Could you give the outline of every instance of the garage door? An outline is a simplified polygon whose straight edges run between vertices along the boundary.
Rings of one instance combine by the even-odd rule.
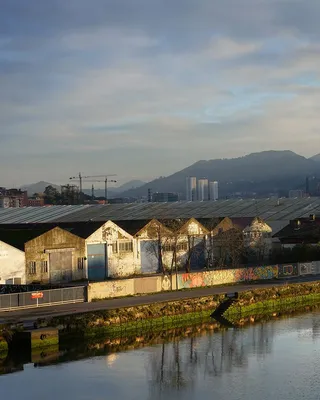
[[[72,251],[65,251],[63,252],[54,252],[49,254],[50,279],[50,283],[59,282],[68,282],[72,280]]]
[[[106,245],[104,244],[95,244],[87,246],[88,266],[88,279],[91,281],[101,281],[106,279],[107,275],[107,266]]]

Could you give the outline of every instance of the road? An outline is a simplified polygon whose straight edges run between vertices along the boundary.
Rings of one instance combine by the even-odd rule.
[[[265,288],[272,286],[282,286],[288,283],[297,283],[317,281],[320,280],[320,276],[302,277],[278,281],[267,281],[263,283],[240,284],[232,286],[224,286],[205,288],[200,288],[184,291],[163,292],[155,294],[121,298],[117,298],[95,302],[58,305],[13,311],[0,312],[0,323],[14,323],[18,322],[27,324],[32,323],[39,318],[53,317],[58,316],[71,315],[95,311],[104,310],[150,304],[160,302],[164,302],[177,300],[194,298],[237,291],[240,292],[254,289]]]

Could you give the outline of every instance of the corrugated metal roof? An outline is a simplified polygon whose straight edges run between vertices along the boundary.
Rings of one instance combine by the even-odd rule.
[[[310,214],[320,214],[320,198],[290,199],[284,198],[282,199],[247,199],[243,200],[239,199],[222,200],[215,202],[186,202],[164,203],[143,203],[100,205],[72,206],[31,207],[22,208],[0,209],[0,224],[13,223],[69,222],[77,222],[117,220],[149,220],[153,218],[159,219],[182,218],[192,218],[236,217],[238,218],[259,216],[266,221],[287,221],[297,218],[306,217]]]

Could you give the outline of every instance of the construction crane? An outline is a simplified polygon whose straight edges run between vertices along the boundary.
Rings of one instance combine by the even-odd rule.
[[[113,179],[108,179],[111,177],[118,176],[115,174],[105,174],[105,175],[87,176],[81,178],[86,179],[90,179],[85,181],[88,182],[104,182],[105,184],[105,200],[107,204],[108,194],[108,182],[116,183],[117,181]],[[92,180],[92,178],[104,178],[104,180]],[[81,183],[82,185],[82,181],[81,179]]]

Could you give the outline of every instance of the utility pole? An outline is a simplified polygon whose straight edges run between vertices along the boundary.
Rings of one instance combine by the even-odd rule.
[[[92,183],[92,200],[93,202],[95,197],[94,194],[94,186]]]

